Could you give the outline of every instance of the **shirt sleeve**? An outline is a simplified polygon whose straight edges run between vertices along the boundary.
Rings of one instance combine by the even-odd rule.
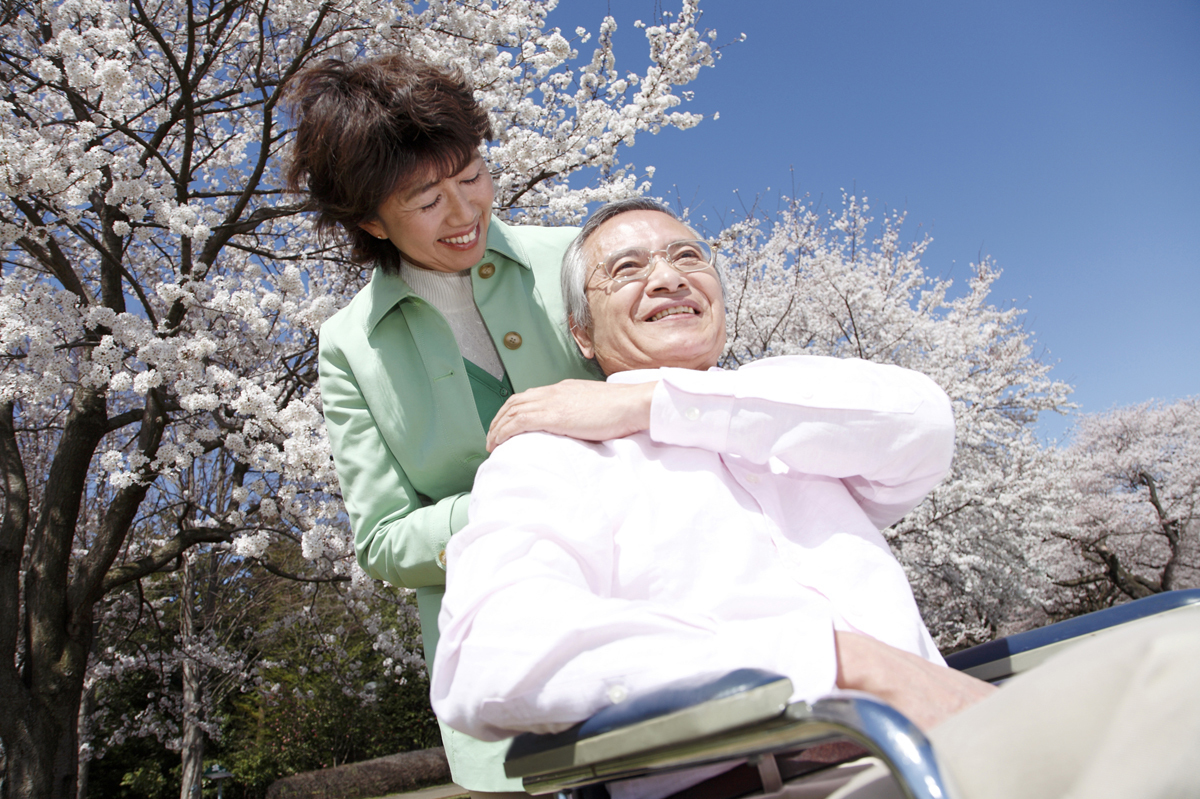
[[[562,730],[608,705],[667,684],[684,676],[720,675],[741,667],[756,667],[791,677],[798,697],[809,698],[829,692],[837,678],[832,616],[827,601],[816,594],[787,613],[770,618],[719,621],[703,613],[647,600],[616,597],[611,590],[615,556],[612,516],[606,508],[620,492],[634,490],[626,470],[607,468],[603,447],[543,434],[528,434],[510,439],[481,467],[471,504],[471,523],[451,541],[448,551],[448,583],[439,620],[440,638],[431,681],[431,700],[438,717],[452,727],[487,741],[526,731],[544,733]],[[796,663],[810,663],[802,678],[794,674]]]
[[[451,536],[466,524],[469,494],[459,493],[425,505],[390,450],[370,410],[345,356],[323,336],[320,351],[320,381],[324,413],[342,496],[355,536],[355,548],[360,566],[371,576],[402,587],[413,588],[444,584],[443,553]]]
[[[774,457],[796,472],[839,478],[879,529],[894,523],[917,504],[949,471],[954,449],[954,423],[949,397],[931,380],[920,373],[894,366],[852,359],[807,356],[765,358],[734,371],[663,369],[652,402],[650,434],[655,442],[707,449],[764,464]]]

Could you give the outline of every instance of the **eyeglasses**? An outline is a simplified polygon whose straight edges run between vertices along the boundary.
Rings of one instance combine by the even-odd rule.
[[[651,250],[639,247],[623,249],[610,255],[598,265],[613,282],[619,284],[648,278],[652,271],[653,260],[657,256],[663,257],[672,268],[682,273],[696,272],[710,267],[713,262],[712,247],[706,242],[698,240],[684,240],[670,243],[662,250]]]

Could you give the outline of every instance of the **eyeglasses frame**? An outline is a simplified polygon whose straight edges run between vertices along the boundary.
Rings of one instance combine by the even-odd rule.
[[[712,242],[700,239],[684,239],[668,243],[663,249],[649,250],[644,247],[632,247],[622,249],[608,255],[603,261],[597,262],[596,266],[607,279],[617,285],[635,281],[648,279],[653,272],[655,258],[660,257],[672,268],[681,274],[685,274],[702,271],[709,268],[715,268],[715,248]],[[617,257],[641,250],[647,253],[646,265],[638,274],[616,277],[611,274],[609,267]],[[676,245],[695,244],[702,245],[702,252],[707,253],[706,257],[696,269],[682,269],[670,256],[670,249]]]

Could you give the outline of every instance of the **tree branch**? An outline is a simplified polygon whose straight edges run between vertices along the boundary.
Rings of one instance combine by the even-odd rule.
[[[293,581],[309,583],[342,583],[351,581],[350,576],[336,575],[331,577],[321,578],[304,577],[287,572],[261,559],[254,559],[255,562],[272,574]]]
[[[102,581],[99,593],[102,595],[120,586],[137,580],[161,569],[173,560],[179,557],[188,549],[200,543],[216,543],[229,541],[231,536],[229,532],[213,528],[189,528],[157,548],[150,554],[127,564],[110,568]]]
[[[125,541],[134,518],[156,474],[149,465],[156,456],[168,418],[159,388],[152,388],[147,392],[138,439],[138,450],[148,463],[140,470],[137,482],[119,490],[102,518],[92,547],[81,563],[70,588],[69,598],[72,607],[89,606],[103,595],[107,580],[105,574],[111,566]]]

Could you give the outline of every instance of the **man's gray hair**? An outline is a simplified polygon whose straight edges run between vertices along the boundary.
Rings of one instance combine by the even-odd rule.
[[[595,264],[588,261],[584,251],[587,240],[604,223],[621,214],[633,211],[655,211],[663,213],[685,225],[691,235],[698,239],[702,238],[693,228],[682,221],[671,209],[652,199],[641,197],[635,197],[606,203],[590,216],[577,236],[564,253],[561,274],[561,290],[564,301],[568,327],[575,327],[589,331],[592,326],[592,319],[586,293],[586,284],[590,268]],[[715,267],[720,280],[722,291],[724,295],[724,276],[719,268]]]

